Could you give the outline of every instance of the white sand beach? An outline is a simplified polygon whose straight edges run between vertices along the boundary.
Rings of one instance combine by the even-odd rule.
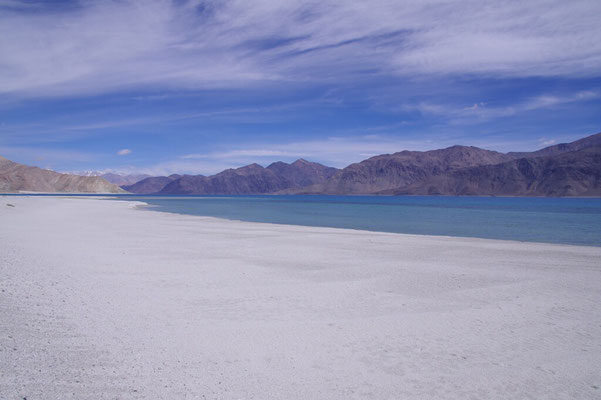
[[[0,196],[0,399],[523,399],[601,399],[601,248],[459,238],[421,236],[240,222],[139,210],[132,202],[89,199]]]

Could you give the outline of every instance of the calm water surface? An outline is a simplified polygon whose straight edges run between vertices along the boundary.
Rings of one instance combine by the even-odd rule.
[[[369,196],[134,196],[119,196],[124,199],[145,201],[155,210],[185,214],[207,216],[246,221],[312,226],[346,228],[375,231],[432,235],[457,236],[541,242],[601,246],[601,199],[565,198],[530,198],[415,196],[401,197]]]

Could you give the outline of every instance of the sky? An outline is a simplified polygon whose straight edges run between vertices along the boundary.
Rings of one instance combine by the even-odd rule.
[[[36,1],[0,0],[0,155],[15,161],[61,171],[91,170],[162,175],[174,173],[209,174],[255,162],[265,166],[274,161],[303,158],[339,168],[378,154],[409,150],[429,150],[458,144],[471,145],[498,151],[527,151],[601,132],[601,0],[458,1],[448,0],[293,1],[281,0],[170,0]]]

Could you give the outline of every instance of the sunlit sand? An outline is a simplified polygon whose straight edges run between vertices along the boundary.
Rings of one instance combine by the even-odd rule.
[[[127,399],[131,398],[192,399],[592,399],[601,397],[601,284],[601,248],[443,237],[421,236],[241,222],[155,212],[135,208],[138,203],[92,199],[0,197],[0,390],[2,399]]]

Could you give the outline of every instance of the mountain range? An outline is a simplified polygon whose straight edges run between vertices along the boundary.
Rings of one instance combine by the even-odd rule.
[[[470,146],[454,146],[443,149],[427,151],[406,151],[375,156],[339,170],[301,159],[291,164],[276,162],[264,168],[257,164],[227,170],[212,176],[192,175],[148,178],[137,183],[123,188],[133,193],[186,194],[321,194],[344,195],[376,194],[389,195],[496,195],[519,196],[601,196],[601,132],[573,142],[550,146],[534,152],[519,152],[501,153]]]
[[[576,151],[563,153],[552,156],[530,157],[521,157],[504,163],[459,169],[448,173],[432,176],[425,180],[403,187],[381,192],[381,194],[406,195],[494,195],[517,196],[601,196],[601,147],[597,146]]]
[[[155,177],[147,178],[132,185],[122,186],[126,190],[133,193],[188,194],[259,194],[274,193],[285,189],[300,188],[325,182],[336,173],[338,169],[307,161],[302,158],[290,164],[283,162],[275,162],[265,168],[255,163],[236,169],[228,169],[212,176],[194,175],[173,175],[166,177]]]
[[[150,177],[146,175],[129,175],[105,174],[100,177],[68,175],[17,164],[0,157],[0,191],[30,190],[34,191],[115,192],[122,190],[106,181],[118,182],[127,192],[139,194],[321,194],[344,195],[378,194],[385,195],[476,195],[529,196],[601,196],[601,132],[573,142],[550,146],[537,151],[501,153],[470,146],[453,146],[448,148],[428,151],[405,151],[375,156],[339,169],[300,159],[292,163],[276,162],[264,167],[257,164],[226,170],[212,176],[194,175],[177,175]]]
[[[101,177],[87,176],[80,176],[72,174],[64,174],[53,171],[25,165],[13,162],[5,158],[0,156],[0,192],[18,192],[22,191],[41,192],[87,193],[125,193],[125,191],[118,186],[107,181]]]
[[[361,162],[350,165],[334,174],[331,178],[322,183],[298,189],[285,191],[289,193],[328,194],[373,194],[386,190],[409,186],[414,183],[423,181],[431,177],[468,167],[495,164],[512,159],[508,155],[475,147],[459,146],[454,146],[449,148],[422,152],[416,151],[403,151],[398,153],[375,156]]]

